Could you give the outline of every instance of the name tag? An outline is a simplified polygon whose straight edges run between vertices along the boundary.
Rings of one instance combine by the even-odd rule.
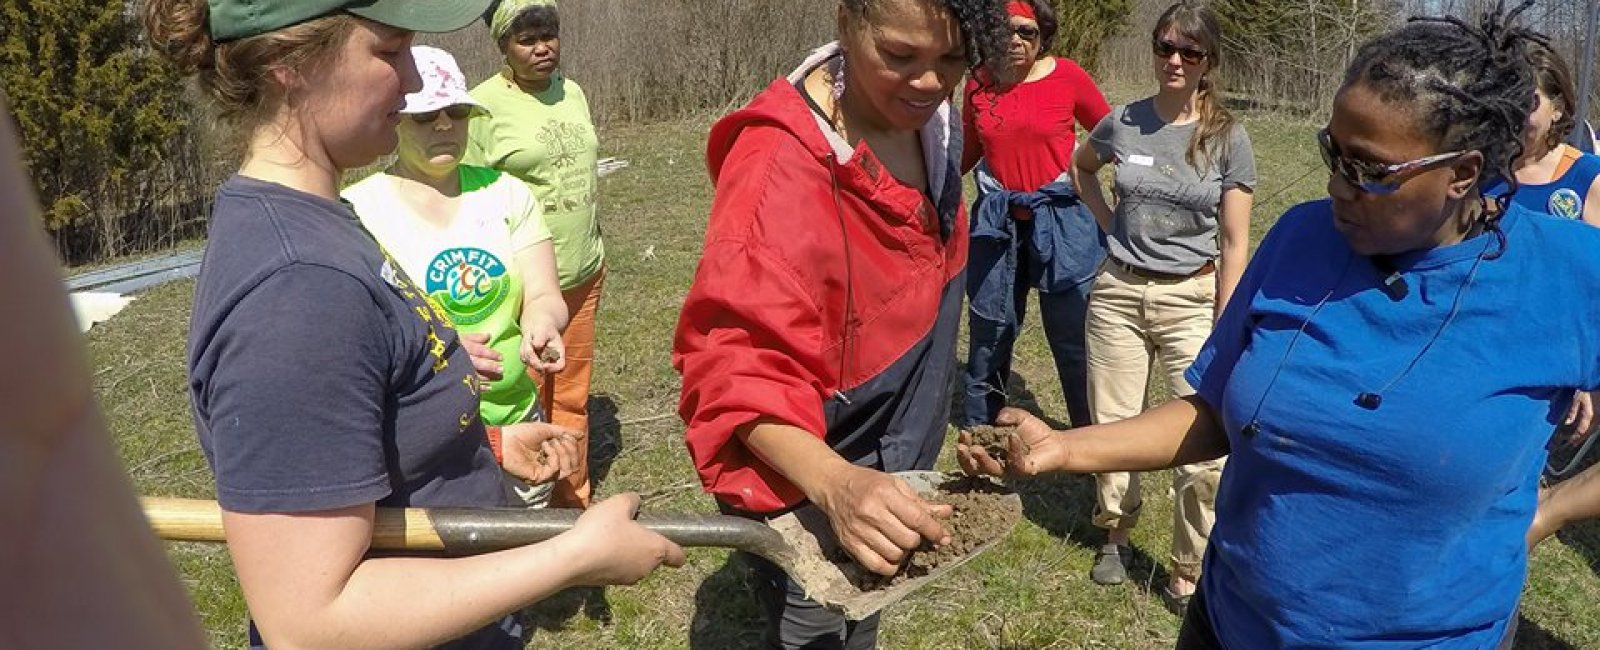
[[[1130,164],[1141,166],[1150,167],[1154,165],[1154,158],[1147,155],[1131,155],[1127,157],[1126,161]]]

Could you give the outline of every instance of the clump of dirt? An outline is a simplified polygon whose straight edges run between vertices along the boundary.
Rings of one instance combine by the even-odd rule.
[[[547,364],[552,364],[562,360],[561,352],[552,346],[547,346],[540,351],[539,356],[542,363]]]
[[[952,539],[950,543],[936,548],[927,543],[912,552],[902,563],[899,571],[894,576],[885,576],[868,571],[856,564],[844,550],[837,550],[832,560],[841,565],[849,581],[862,591],[882,590],[912,579],[928,575],[942,565],[954,563],[967,557],[981,546],[1004,536],[1022,516],[1020,504],[1009,490],[987,478],[963,476],[951,479],[937,486],[935,492],[920,495],[931,504],[948,504],[954,507],[951,516],[941,522]]]
[[[1010,435],[1016,431],[1015,427],[1007,427],[987,425],[978,425],[965,429],[971,435],[972,444],[983,448],[990,457],[1002,462],[1006,462]]]

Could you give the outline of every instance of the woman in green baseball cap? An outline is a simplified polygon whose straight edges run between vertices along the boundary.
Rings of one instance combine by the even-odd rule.
[[[143,15],[152,43],[197,79],[244,145],[241,166],[215,193],[206,255],[196,289],[188,349],[190,395],[199,441],[213,472],[229,549],[251,617],[251,647],[381,647],[522,648],[521,627],[509,613],[569,586],[632,583],[664,563],[681,565],[683,550],[632,521],[638,497],[624,495],[595,506],[568,532],[545,543],[469,558],[373,557],[369,549],[376,507],[489,507],[509,504],[499,466],[521,477],[543,476],[573,457],[533,427],[508,426],[491,439],[481,419],[472,362],[450,323],[364,229],[338,192],[342,171],[366,165],[393,150],[406,95],[423,87],[410,50],[413,32],[458,30],[483,13],[487,0],[372,0],[368,2],[232,0],[148,0]]]

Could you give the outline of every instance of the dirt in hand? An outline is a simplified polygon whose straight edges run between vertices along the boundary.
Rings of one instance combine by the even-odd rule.
[[[547,346],[540,351],[539,356],[540,361],[545,364],[552,364],[562,360],[561,352],[552,346]]]
[[[1007,460],[1009,440],[1011,434],[1016,431],[1016,427],[1009,427],[986,425],[978,425],[965,429],[971,436],[973,445],[983,448],[990,457],[1002,462]]]
[[[884,589],[905,581],[927,575],[942,565],[953,563],[965,558],[985,544],[1003,537],[1021,517],[1020,505],[1007,489],[991,480],[980,477],[958,477],[939,485],[935,493],[920,495],[931,504],[948,504],[954,507],[952,514],[941,522],[952,539],[950,543],[936,548],[926,542],[903,561],[899,571],[894,576],[885,576],[867,571],[858,565],[841,548],[832,559],[838,564],[847,564],[845,574],[856,587],[864,591]]]

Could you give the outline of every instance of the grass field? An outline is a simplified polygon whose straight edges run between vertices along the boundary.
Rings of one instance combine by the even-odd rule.
[[[669,363],[671,330],[697,261],[711,194],[704,170],[702,152],[707,120],[605,129],[602,154],[630,160],[631,167],[602,181],[602,215],[610,270],[601,316],[593,401],[593,447],[600,495],[639,491],[647,509],[664,512],[713,512],[712,502],[702,494],[681,442],[681,425],[674,412],[679,382]],[[1139,553],[1131,583],[1107,589],[1089,582],[1088,571],[1101,536],[1088,524],[1092,503],[1091,478],[1069,477],[1023,484],[1027,520],[990,552],[887,611],[880,640],[884,648],[1168,648],[1175,638],[1179,621],[1160,602],[1171,517],[1166,475],[1155,475],[1149,485],[1150,511],[1133,538]],[[98,389],[127,468],[143,495],[211,497],[211,478],[196,444],[186,400],[183,353],[193,283],[184,282],[152,291],[89,335]],[[754,648],[761,624],[744,582],[744,569],[718,550],[691,551],[687,567],[658,573],[634,588],[569,591],[526,612],[536,630],[530,648]],[[1526,595],[1519,648],[1600,648],[1600,535],[1585,527],[1537,550]],[[1253,231],[1257,238],[1291,204],[1322,194],[1326,177],[1315,150],[1313,124],[1246,115],[1261,173]],[[169,549],[216,648],[244,646],[245,611],[225,550],[217,545],[173,544]],[[1034,311],[1016,354],[1016,399],[1059,417],[1065,409]],[[949,444],[940,466],[954,466]]]

